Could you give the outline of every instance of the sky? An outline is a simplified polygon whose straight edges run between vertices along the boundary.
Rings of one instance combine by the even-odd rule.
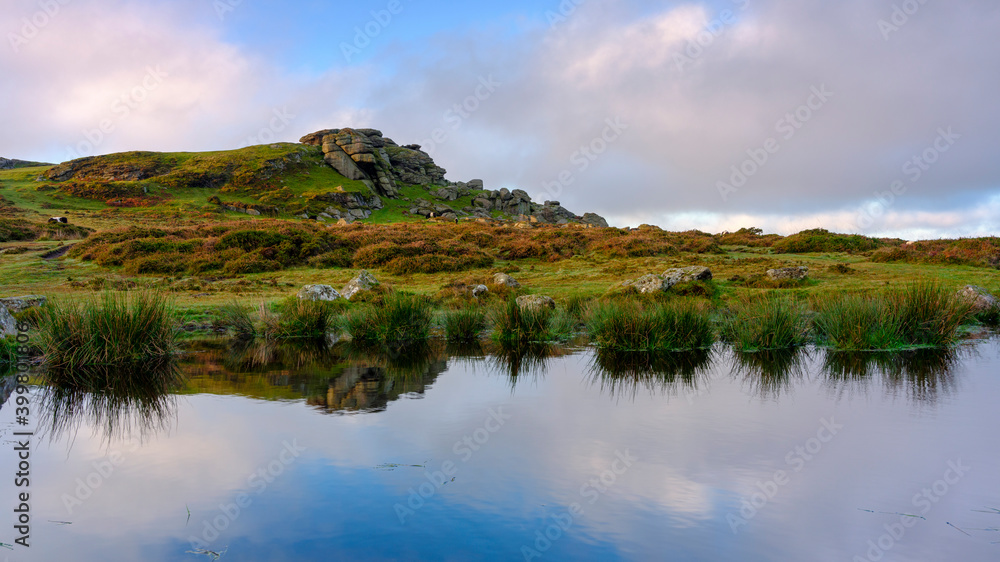
[[[326,128],[373,127],[401,144],[420,143],[454,182],[483,179],[488,189],[523,188],[537,201],[557,200],[575,213],[598,212],[616,226],[656,225],[674,230],[698,229],[714,233],[748,226],[785,234],[811,228],[911,239],[996,235],[1000,228],[1000,105],[995,102],[1000,86],[1000,5],[994,0],[726,0],[683,2],[636,0],[513,0],[464,4],[408,0],[338,3],[311,0],[5,0],[0,51],[0,157],[52,162],[129,150],[206,151],[281,141],[294,142],[307,133]]]

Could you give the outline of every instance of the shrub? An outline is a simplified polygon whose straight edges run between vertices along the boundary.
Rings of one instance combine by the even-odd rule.
[[[875,250],[887,244],[880,240],[859,235],[848,235],[832,233],[824,229],[811,229],[789,236],[775,242],[771,247],[774,252],[788,254],[822,252],[862,252]]]
[[[478,255],[456,257],[437,254],[431,254],[412,257],[402,257],[394,258],[385,265],[385,270],[394,275],[403,275],[417,273],[424,273],[429,274],[443,272],[455,272],[478,268],[488,268],[493,266],[493,259],[484,254]]]
[[[588,328],[594,341],[599,347],[623,351],[650,351],[703,349],[712,346],[714,335],[709,317],[705,312],[688,303],[646,304],[621,302],[603,304],[593,308],[589,316]]]
[[[722,339],[730,343],[739,351],[752,351],[775,350],[793,348],[804,344],[806,340],[807,326],[803,313],[799,308],[780,299],[770,297],[741,302],[722,323],[721,330]]]

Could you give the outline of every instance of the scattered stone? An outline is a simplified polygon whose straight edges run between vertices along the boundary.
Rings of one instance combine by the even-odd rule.
[[[306,285],[298,293],[298,299],[312,301],[334,301],[343,297],[332,287],[327,285]]]
[[[634,287],[639,293],[644,294],[659,292],[666,292],[676,283],[666,279],[662,275],[648,274],[636,279],[626,281],[622,283],[622,287]]]
[[[554,310],[556,306],[554,301],[551,297],[542,295],[525,295],[523,296],[517,297],[516,302],[521,309],[538,310],[546,308]]]
[[[13,314],[17,314],[31,308],[45,306],[48,297],[36,295],[29,296],[25,296],[4,298],[0,299],[0,307],[8,311]]]
[[[672,281],[671,285],[682,283],[686,283],[698,281],[707,281],[712,279],[713,275],[709,268],[701,266],[688,266],[690,267],[668,269],[662,276],[665,280]]]
[[[809,271],[808,267],[799,266],[797,267],[791,267],[768,270],[766,273],[768,278],[772,280],[793,280],[800,281],[806,279]]]
[[[472,293],[473,297],[478,298],[483,295],[489,293],[488,286],[480,284],[473,288]]]
[[[983,287],[972,285],[967,285],[957,292],[958,298],[966,302],[972,307],[972,311],[976,313],[1000,308],[1000,301],[993,295]]]
[[[361,270],[356,277],[345,286],[341,292],[342,296],[348,300],[352,300],[354,296],[360,293],[369,291],[379,284],[378,280],[367,270]]]
[[[495,285],[501,286],[505,286],[511,288],[520,288],[521,284],[517,281],[507,274],[503,273],[498,273],[494,275],[493,281]]]

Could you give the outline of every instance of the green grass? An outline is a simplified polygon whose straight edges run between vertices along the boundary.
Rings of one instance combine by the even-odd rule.
[[[492,339],[499,343],[513,345],[534,342],[544,342],[556,339],[558,335],[549,329],[553,316],[553,311],[547,308],[521,308],[513,297],[505,302],[492,308],[489,315],[493,328]]]
[[[736,350],[747,352],[769,350],[788,349],[803,345],[806,341],[808,333],[808,326],[803,312],[799,306],[782,299],[769,296],[761,298],[745,300],[737,305],[732,312],[723,318],[720,331],[723,340],[733,345]]]
[[[589,313],[588,329],[595,344],[602,348],[620,351],[677,351],[703,349],[711,346],[714,341],[714,331],[708,314],[689,302],[674,302],[663,304],[642,304],[624,302],[615,304],[604,303],[594,306]]]
[[[0,337],[0,370],[6,370],[7,365],[14,363],[17,358],[17,344],[13,337]]]
[[[51,302],[45,306],[39,316],[39,331],[37,340],[49,370],[70,371],[90,366],[139,367],[150,361],[172,357],[176,350],[177,335],[172,304],[161,294],[148,292],[130,294],[104,293],[100,298],[90,299],[82,303],[67,303]]]
[[[469,307],[444,313],[441,320],[447,340],[451,342],[472,342],[478,340],[480,333],[485,329],[486,323],[485,313],[479,308]]]
[[[289,297],[272,307],[263,302],[254,307],[234,301],[219,307],[215,317],[215,326],[228,328],[236,339],[248,341],[260,338],[270,341],[279,341],[299,339],[318,340],[325,340],[326,336],[337,329],[338,313],[344,310],[345,304],[339,301],[333,302],[300,300],[296,297]]]
[[[850,351],[893,350],[917,347],[946,347],[956,342],[959,336],[959,328],[970,316],[969,306],[958,300],[952,292],[935,283],[922,282],[910,285],[905,288],[870,295],[856,294],[842,295],[818,304],[814,324],[819,342],[837,349]]]
[[[354,340],[363,343],[400,344],[425,341],[429,338],[432,318],[430,305],[425,298],[410,294],[393,292],[376,302],[351,312],[346,318],[346,329]]]

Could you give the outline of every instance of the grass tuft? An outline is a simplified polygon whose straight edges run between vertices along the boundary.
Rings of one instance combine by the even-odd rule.
[[[426,341],[430,336],[431,308],[426,300],[415,295],[394,292],[388,294],[378,302],[348,314],[345,327],[355,341],[359,342],[395,344]]]
[[[486,321],[485,313],[481,309],[475,308],[466,308],[458,310],[445,312],[442,318],[442,323],[445,331],[446,337],[449,342],[472,342],[477,340],[481,332],[485,329]]]
[[[531,342],[542,342],[554,339],[554,335],[550,330],[550,325],[553,315],[553,311],[547,308],[521,308],[513,297],[504,303],[491,309],[490,317],[493,325],[493,339],[499,343],[506,344],[517,344]]]
[[[176,350],[177,333],[175,329],[173,305],[159,294],[142,292],[129,294],[105,293],[100,298],[74,304],[52,302],[45,306],[39,316],[39,344],[49,369],[72,370],[90,366],[134,366],[144,364],[152,360],[172,356]]]
[[[748,352],[755,351],[788,349],[800,346],[806,343],[807,323],[801,309],[785,300],[769,297],[752,300],[745,300],[736,307],[732,314],[722,321],[721,330],[722,339],[731,344],[739,351]]]
[[[958,329],[970,316],[970,307],[939,285],[931,283],[916,283],[904,289],[869,296],[855,294],[841,296],[816,306],[818,313],[814,323],[819,341],[837,349],[850,351],[893,350],[917,347],[945,347],[954,344],[958,338]]]
[[[636,303],[621,302],[614,304],[606,303],[593,307],[590,312],[588,325],[591,336],[598,347],[621,351],[677,351],[709,348],[714,341],[714,334],[708,314],[689,303],[673,303],[642,306]]]

